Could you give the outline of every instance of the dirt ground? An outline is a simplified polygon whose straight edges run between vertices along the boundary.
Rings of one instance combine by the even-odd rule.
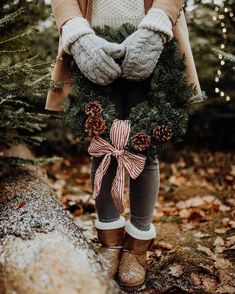
[[[139,292],[144,293],[235,293],[235,155],[231,153],[201,151],[197,152],[186,149],[175,152],[171,157],[160,159],[161,185],[160,192],[156,203],[153,221],[157,229],[157,237],[152,251],[148,253],[149,261],[146,284]],[[47,166],[47,172],[50,179],[50,183],[64,207],[72,213],[77,224],[82,228],[84,233],[93,246],[98,246],[94,224],[96,217],[94,202],[91,198],[90,172],[90,157],[85,155],[72,156],[68,155],[63,159]],[[126,184],[125,192],[126,200],[124,216],[128,218],[129,209],[128,196],[128,189]]]

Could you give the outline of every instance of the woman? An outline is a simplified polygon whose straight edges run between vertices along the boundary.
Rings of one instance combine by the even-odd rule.
[[[46,109],[57,111],[61,110],[63,102],[71,90],[71,74],[69,68],[70,63],[73,57],[79,68],[87,78],[97,84],[104,85],[113,83],[113,92],[110,98],[115,105],[120,120],[124,120],[128,116],[130,109],[138,103],[146,99],[146,94],[148,87],[148,78],[152,72],[160,56],[165,43],[174,36],[178,39],[181,51],[186,57],[186,68],[189,83],[194,84],[199,94],[201,92],[195,67],[189,42],[187,27],[183,11],[183,0],[94,0],[52,0],[52,8],[60,35],[60,44],[58,54],[58,61],[54,68],[52,77],[55,82],[63,81],[63,86],[60,91],[49,91],[46,104]],[[111,187],[117,168],[117,160],[113,156],[111,163],[103,179],[99,194],[95,201],[98,217],[95,222],[98,238],[102,244],[98,255],[109,276],[113,277],[117,276],[120,285],[131,289],[141,287],[145,281],[146,259],[146,251],[150,249],[156,237],[156,230],[152,222],[152,216],[159,189],[159,168],[158,159],[147,161],[141,174],[135,179],[130,179],[129,183],[130,201],[130,217],[127,221],[120,214],[113,202],[111,195]],[[122,44],[111,43],[97,36],[91,27],[107,25],[116,29],[122,24],[127,22],[136,26],[137,30],[125,39]],[[101,162],[104,157],[92,157],[91,168],[91,182],[94,189],[95,174]],[[121,64],[116,61],[120,58],[124,59]]]

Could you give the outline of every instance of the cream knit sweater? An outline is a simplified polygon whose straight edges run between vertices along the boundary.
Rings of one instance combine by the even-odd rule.
[[[145,14],[144,5],[144,0],[93,0],[92,16],[91,21],[91,27],[98,26],[102,26],[107,25],[113,28],[117,28],[124,23],[127,22],[137,26],[143,18]]]

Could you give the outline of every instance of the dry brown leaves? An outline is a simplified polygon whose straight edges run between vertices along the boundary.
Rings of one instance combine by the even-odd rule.
[[[235,154],[218,152],[214,153],[203,151],[199,153],[188,150],[181,150],[171,157],[171,162],[160,161],[161,177],[161,186],[152,221],[156,224],[159,233],[153,251],[149,255],[150,259],[154,257],[162,261],[178,248],[186,248],[197,252],[212,261],[216,270],[219,274],[220,283],[213,278],[195,273],[190,274],[191,283],[199,289],[203,289],[212,293],[235,293],[235,272],[234,268],[235,232]],[[80,226],[84,227],[91,240],[95,240],[94,221],[96,217],[94,201],[91,197],[90,168],[90,158],[86,156],[75,157],[67,156],[63,161],[51,164],[47,170],[51,184],[61,202],[75,217]],[[182,265],[178,263],[169,264],[168,274],[178,278],[183,278],[182,271]],[[124,216],[128,216],[129,212],[128,191],[125,187],[126,205]]]

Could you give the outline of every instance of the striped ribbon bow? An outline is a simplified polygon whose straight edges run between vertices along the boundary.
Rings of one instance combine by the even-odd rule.
[[[107,170],[111,160],[111,155],[116,157],[118,164],[116,174],[112,184],[111,192],[113,200],[119,212],[123,212],[124,210],[123,200],[124,196],[125,168],[129,174],[131,178],[135,179],[142,171],[145,165],[146,157],[137,155],[129,152],[123,148],[127,145],[130,132],[130,120],[122,120],[114,119],[110,132],[110,137],[112,145],[108,142],[102,138],[98,136],[93,138],[88,148],[88,152],[93,156],[98,157],[104,155],[103,159],[96,171],[94,183],[94,188],[92,198],[95,199],[99,194],[102,182],[102,179]]]

